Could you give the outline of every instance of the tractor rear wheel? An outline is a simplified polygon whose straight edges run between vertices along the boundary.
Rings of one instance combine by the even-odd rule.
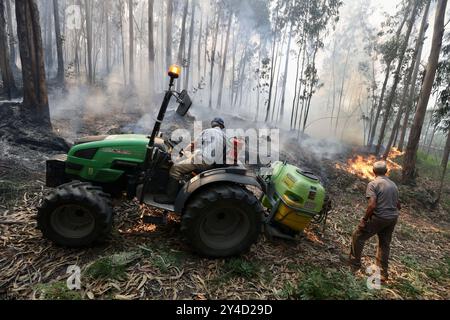
[[[82,247],[89,246],[95,243],[105,241],[108,237],[112,228],[113,214],[111,200],[109,195],[103,192],[101,188],[85,182],[74,181],[57,187],[49,196],[47,196],[43,201],[42,205],[38,208],[37,221],[37,225],[43,234],[43,236],[58,245],[69,247]]]
[[[238,255],[248,250],[257,239],[261,231],[263,214],[263,209],[260,203],[254,195],[244,187],[237,185],[222,184],[209,187],[193,195],[187,206],[181,221],[181,230],[196,252],[202,255],[212,257],[224,257]]]

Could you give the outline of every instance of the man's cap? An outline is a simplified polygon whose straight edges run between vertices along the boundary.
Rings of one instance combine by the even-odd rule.
[[[213,127],[217,125],[222,126],[220,127],[225,127],[225,123],[223,119],[219,117],[214,118],[211,122],[211,126]]]

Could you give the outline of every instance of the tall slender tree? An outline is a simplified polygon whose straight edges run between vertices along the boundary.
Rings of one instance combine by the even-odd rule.
[[[61,84],[63,85],[64,83],[64,68],[63,45],[63,39],[61,33],[59,14],[59,11],[58,0],[53,0],[54,18],[55,29],[55,33],[57,49],[57,58],[58,64],[56,80]]]
[[[39,22],[39,13],[37,5],[34,0],[22,0],[16,2],[16,15],[20,54],[22,67],[23,89],[23,106],[31,111],[31,114],[35,116],[37,120],[45,126],[51,128],[48,99],[43,48],[42,43],[41,28]]]
[[[10,57],[9,53],[6,29],[5,10],[4,1],[0,0],[0,70],[1,76],[3,83],[4,88],[9,99],[11,99],[14,91],[16,90],[14,78],[12,73],[11,66],[9,59]]]
[[[444,32],[444,23],[447,0],[438,0],[436,11],[431,48],[425,75],[421,91],[409,137],[403,164],[402,177],[404,182],[408,182],[413,181],[415,177],[417,152],[426,111],[438,64],[439,56],[442,45],[442,40]]]
[[[391,90],[385,105],[385,111],[380,129],[378,140],[375,153],[377,154],[379,153],[384,139],[387,123],[391,114],[392,108],[393,103],[397,93],[397,87],[399,82],[400,82],[403,63],[408,45],[409,40],[419,6],[419,0],[414,0],[413,9],[411,12],[411,16],[408,22],[407,27],[405,38],[402,42],[400,48],[397,66],[394,76],[394,80],[392,85]]]

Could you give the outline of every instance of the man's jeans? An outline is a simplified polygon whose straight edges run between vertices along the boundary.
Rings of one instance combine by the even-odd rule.
[[[398,218],[388,219],[384,219],[373,215],[365,224],[365,225],[362,229],[359,225],[353,234],[350,257],[352,264],[357,267],[361,267],[361,255],[366,241],[374,235],[378,235],[378,244],[376,258],[377,266],[381,268],[381,275],[388,276],[388,263],[390,251],[390,245],[394,229]]]

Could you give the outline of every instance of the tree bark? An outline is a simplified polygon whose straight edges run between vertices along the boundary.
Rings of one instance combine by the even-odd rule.
[[[6,14],[8,29],[9,44],[10,58],[10,63],[13,70],[17,70],[16,61],[17,57],[16,50],[16,39],[14,33],[12,17],[12,13],[10,0],[5,0],[6,8]]]
[[[442,45],[442,39],[444,31],[444,24],[445,12],[447,4],[447,0],[439,0],[436,9],[436,11],[431,49],[426,70],[425,76],[412,127],[410,132],[403,165],[403,182],[409,182],[414,180],[415,176],[417,151],[427,107],[438,64],[439,56]]]
[[[53,0],[54,18],[55,29],[55,33],[57,48],[57,54],[58,66],[56,79],[58,83],[64,86],[64,66],[63,47],[63,43],[62,39],[60,26],[59,11],[58,0]]]
[[[16,14],[20,54],[22,67],[23,87],[23,106],[29,110],[44,126],[51,128],[46,82],[44,56],[42,42],[41,30],[39,22],[39,12],[35,0],[23,0],[16,2]]]
[[[10,55],[9,54],[7,36],[6,31],[5,9],[4,5],[3,0],[0,0],[0,69],[1,77],[3,82],[3,86],[8,97],[11,101],[14,91],[16,90],[14,78],[12,73],[11,64],[9,60]]]

